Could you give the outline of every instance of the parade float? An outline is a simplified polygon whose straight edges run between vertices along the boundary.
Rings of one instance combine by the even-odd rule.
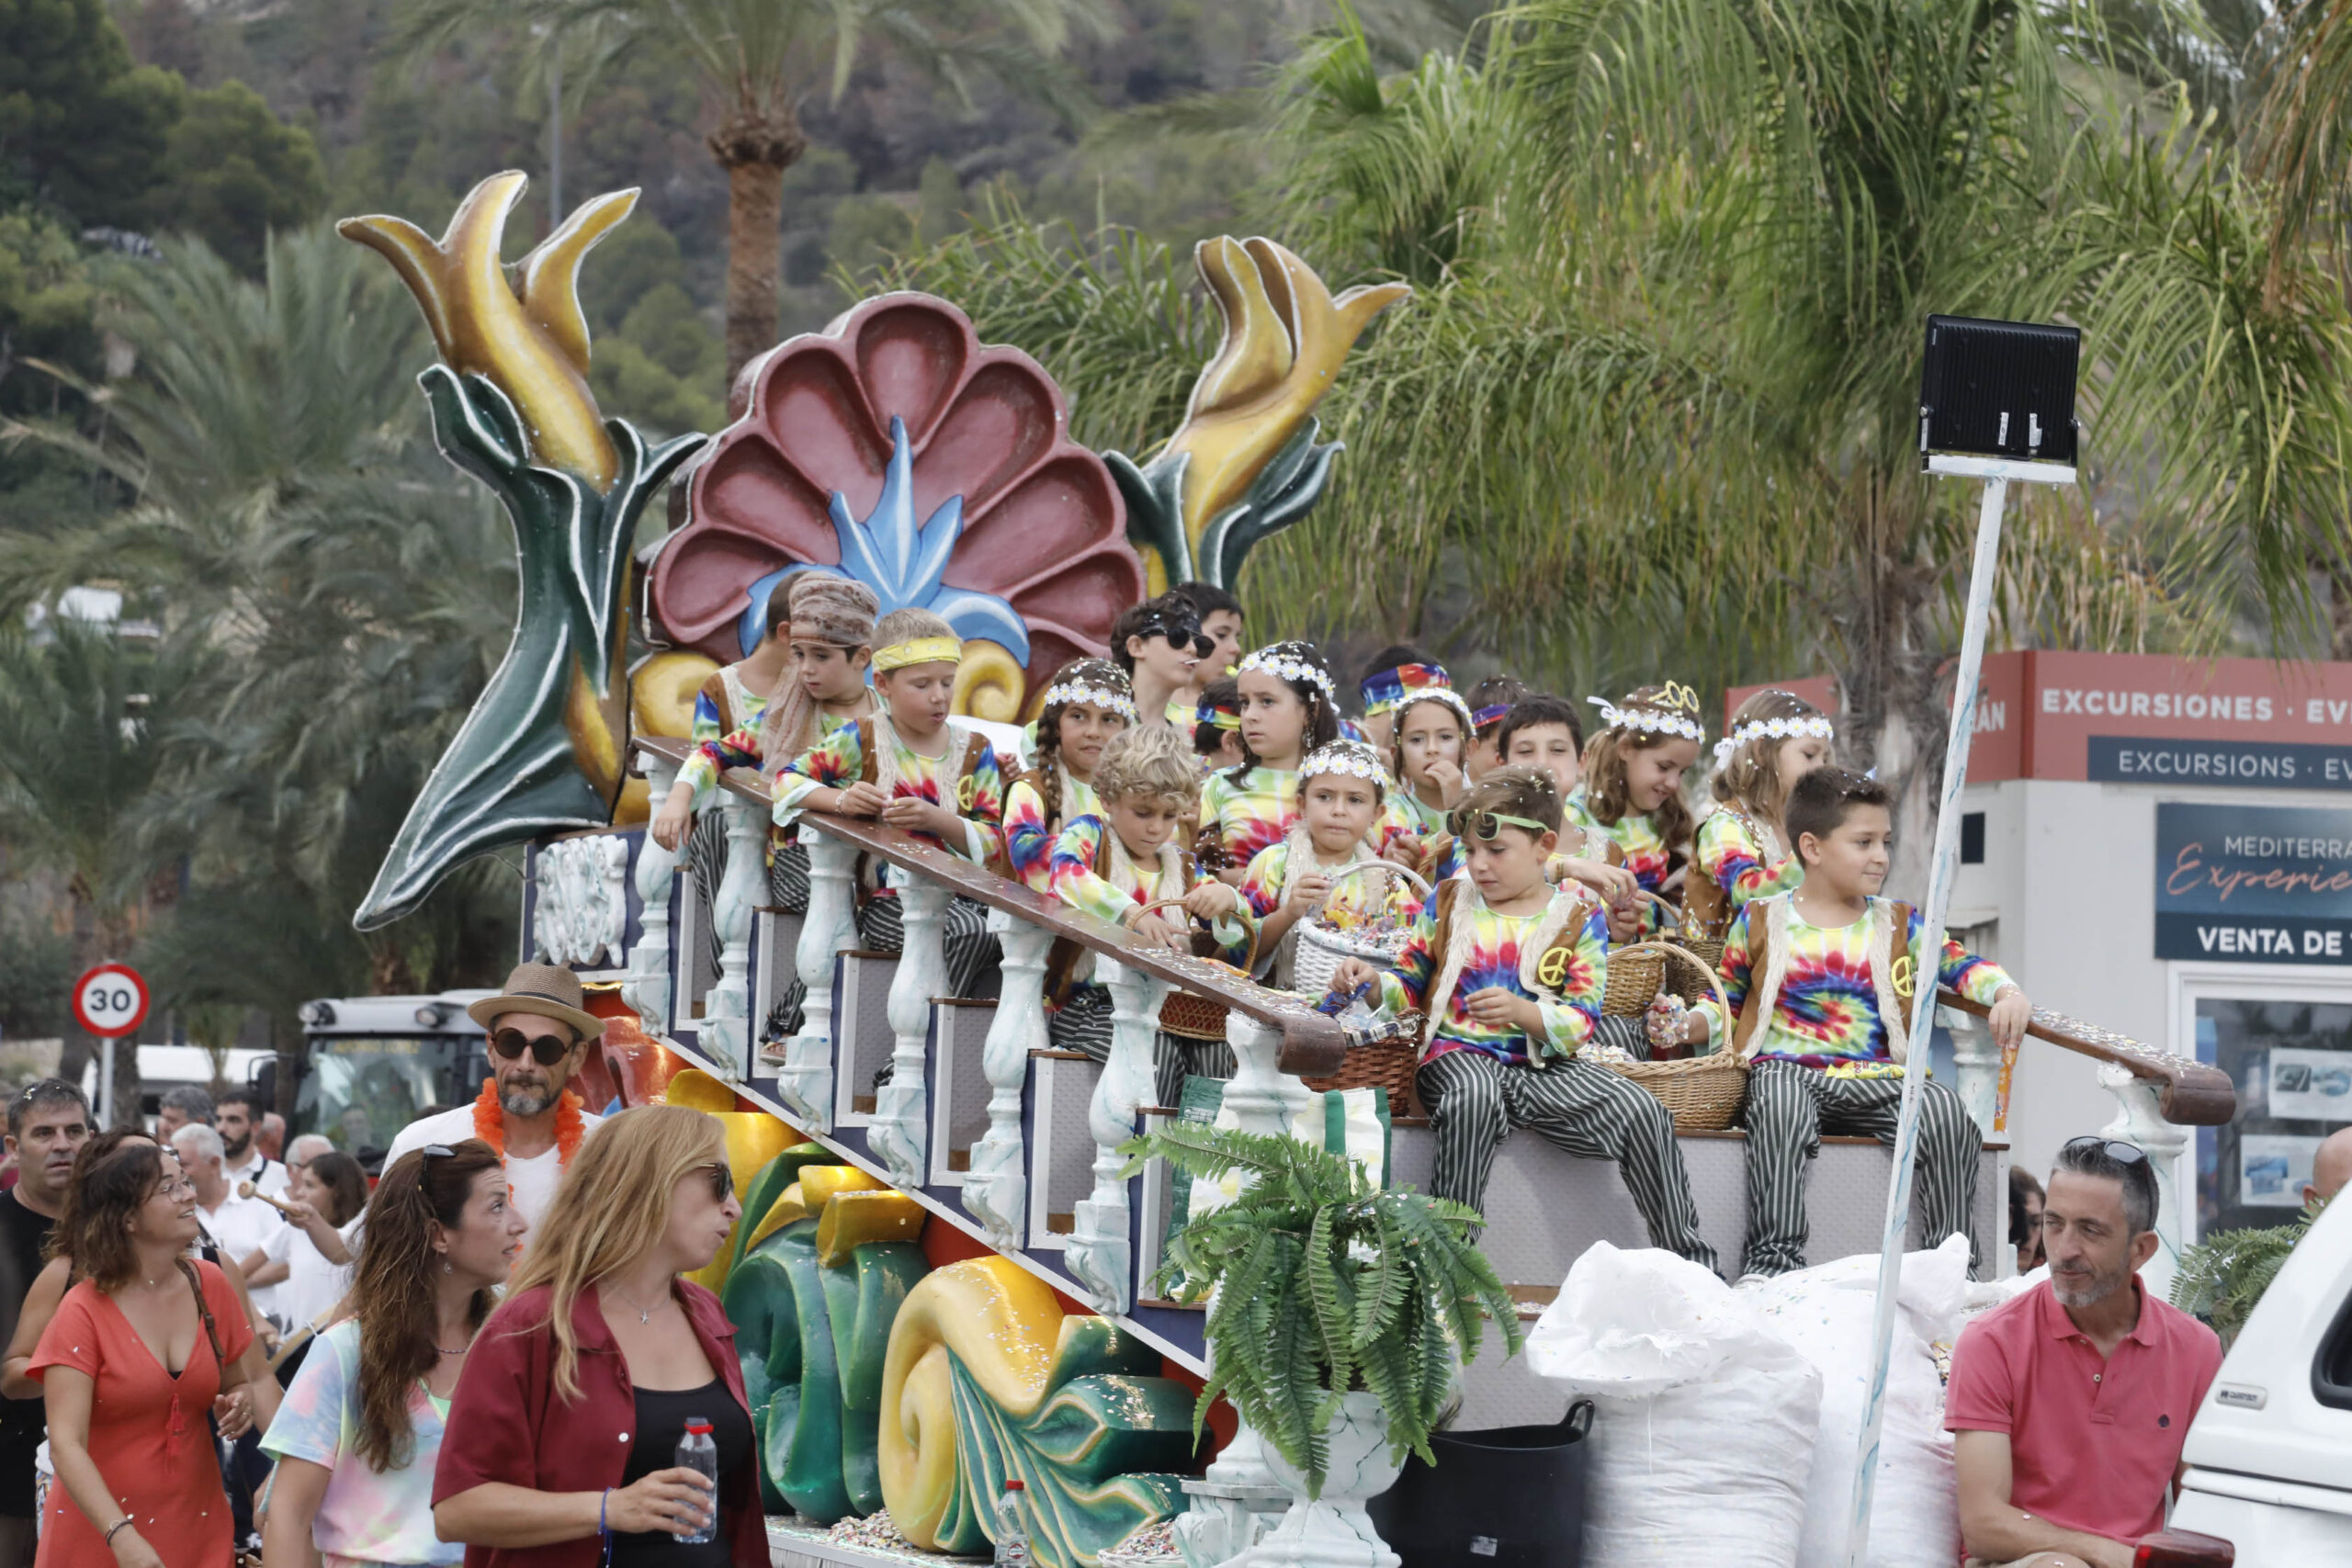
[[[512,267],[498,250],[524,178],[510,172],[477,186],[438,241],[396,218],[351,219],[342,231],[384,254],[416,294],[441,355],[419,376],[442,451],[499,497],[514,524],[523,583],[513,645],[418,797],[356,919],[368,929],[405,915],[455,866],[491,851],[525,851],[524,954],[574,967],[615,1020],[589,1087],[625,1106],[665,1098],[722,1117],[745,1212],[709,1283],[739,1326],[778,1562],[855,1562],[987,1552],[1002,1483],[1023,1481],[1036,1559],[1057,1568],[1149,1562],[1393,1564],[1367,1511],[1428,1421],[1399,1422],[1361,1369],[1414,1377],[1413,1410],[1453,1427],[1406,1485],[1480,1465],[1481,1433],[1534,1431],[1573,1444],[1593,1416],[1511,1353],[1580,1259],[1645,1243],[1616,1168],[1521,1137],[1500,1148],[1473,1270],[1453,1278],[1471,1319],[1395,1330],[1375,1312],[1324,1378],[1275,1429],[1216,1408],[1195,1436],[1195,1393],[1216,1377],[1216,1304],[1170,1281],[1170,1215],[1200,1185],[1135,1139],[1175,1125],[1179,1109],[1151,1104],[1153,1035],[1171,994],[1221,1007],[1238,1066],[1218,1108],[1228,1132],[1314,1140],[1330,1125],[1319,1088],[1380,1036],[1208,961],[1175,954],[876,822],[806,816],[811,888],[805,918],[766,905],[767,785],[748,770],[723,779],[724,874],[705,886],[643,825],[678,774],[696,687],[757,642],[770,597],[807,571],[855,577],[888,609],[933,609],[966,641],[954,711],[1005,746],[1063,660],[1103,652],[1114,616],[1169,582],[1238,582],[1253,547],[1310,511],[1340,457],[1314,417],[1360,333],[1410,292],[1399,284],[1330,292],[1309,265],[1269,239],[1203,241],[1195,260],[1226,326],[1178,430],[1142,459],[1079,446],[1048,367],[982,338],[953,301],[904,292],[876,297],[747,366],[727,429],[654,444],[595,407],[576,278],[594,244],[628,214],[631,191],[591,199]],[[2115,1127],[2169,1166],[2192,1124],[2228,1118],[2232,1089],[2211,1069],[2049,1013],[2028,1046],[2094,1055],[2120,1105]],[[1826,1138],[1811,1179],[1813,1262],[1882,1252],[1892,1166],[1875,1141]],[[2007,1064],[1955,998],[1946,998],[1959,1086],[1984,1134],[1973,1235],[1999,1253]],[[1056,941],[1089,951],[1115,1006],[1108,1062],[1047,1048],[1043,980]],[[1722,1125],[1679,1128],[1706,1240],[1736,1257],[1744,1208],[1741,1134]],[[942,913],[956,896],[985,906],[1003,953],[994,1000],[943,998]],[[902,954],[863,951],[851,923],[852,864],[862,856],[890,867],[906,915]],[[1397,1104],[1374,1170],[1382,1191],[1425,1187],[1432,1156],[1425,1126]],[[797,1032],[770,1029],[794,980],[807,986]],[[1487,1540],[1498,1562],[1545,1544]],[[2177,1240],[2178,1198],[2166,1190],[2163,1225]]]

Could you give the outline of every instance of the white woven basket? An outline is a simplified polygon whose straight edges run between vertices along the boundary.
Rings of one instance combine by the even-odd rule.
[[[1396,950],[1388,945],[1354,940],[1346,932],[1325,924],[1319,918],[1311,916],[1300,920],[1294,929],[1295,940],[1292,956],[1292,991],[1317,998],[1327,994],[1336,969],[1345,959],[1357,958],[1385,967],[1395,961]],[[1426,899],[1430,884],[1412,871],[1385,861],[1359,861],[1330,874],[1332,883],[1373,868],[1397,875],[1415,886]]]

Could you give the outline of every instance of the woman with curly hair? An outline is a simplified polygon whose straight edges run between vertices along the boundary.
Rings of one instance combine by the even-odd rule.
[[[265,1559],[274,1564],[455,1564],[463,1561],[463,1545],[440,1541],[432,1527],[431,1488],[452,1397],[470,1348],[521,1248],[526,1221],[509,1204],[503,1161],[488,1144],[469,1138],[453,1145],[431,1145],[404,1155],[384,1174],[369,1203],[346,1316],[317,1335],[262,1444],[279,1462],[265,1534]]]

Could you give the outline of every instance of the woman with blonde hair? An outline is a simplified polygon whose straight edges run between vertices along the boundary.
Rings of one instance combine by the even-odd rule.
[[[767,1560],[752,1423],[729,1325],[713,1293],[676,1276],[710,1264],[740,1214],[720,1122],[685,1107],[647,1106],[620,1112],[582,1146],[538,1228],[504,1300],[477,1337],[453,1398],[433,1489],[434,1526],[444,1540],[466,1542],[472,1568],[590,1568],[608,1552],[616,1568],[710,1568]],[[698,1472],[675,1464],[675,1450],[689,1423],[707,1424],[718,1452],[717,1496]]]

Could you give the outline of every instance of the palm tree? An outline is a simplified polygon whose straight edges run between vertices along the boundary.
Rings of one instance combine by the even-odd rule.
[[[1269,622],[1416,636],[1580,692],[1668,674],[1710,682],[1827,665],[1840,676],[1849,758],[1898,782],[1915,813],[1932,789],[1973,495],[1920,476],[1914,420],[1924,316],[1932,311],[2079,322],[2089,346],[2082,392],[2091,464],[2079,491],[2034,495],[2014,515],[2000,607],[2004,635],[2055,646],[2215,649],[2249,615],[2290,650],[2312,636],[2307,564],[2344,560],[2352,415],[2339,380],[2352,335],[2342,297],[2306,250],[2273,251],[2274,194],[2201,124],[2181,83],[2150,95],[2151,55],[2125,73],[2089,0],[2052,9],[1994,0],[1530,0],[1497,18],[1479,52],[1385,75],[1360,32],[1343,26],[1295,62],[1261,133],[1280,167],[1269,222],[1338,284],[1403,275],[1419,289],[1361,344],[1322,414],[1350,451],[1321,509],[1254,560],[1247,596]],[[1029,345],[1068,382],[1081,427],[1096,400],[1132,407],[1151,367],[1057,359],[1020,333],[1078,313],[1037,296],[1046,273],[1001,222],[907,259],[893,282],[952,278],[984,333]]]
[[[726,375],[730,389],[748,360],[775,344],[778,334],[782,178],[808,147],[799,106],[821,87],[838,100],[864,53],[876,45],[962,94],[975,74],[987,73],[1069,112],[1076,108],[1080,96],[1051,62],[1079,29],[1102,35],[1108,27],[1099,0],[411,0],[401,34],[412,51],[428,51],[477,32],[519,26],[542,64],[557,58],[584,62],[563,73],[575,95],[593,79],[595,66],[624,54],[652,52],[674,60],[698,81],[712,121],[705,141],[729,183],[729,251],[725,307]]]
[[[173,863],[169,849],[138,829],[162,768],[162,729],[181,703],[197,668],[175,650],[152,652],[122,639],[111,626],[88,626],[61,616],[37,639],[16,636],[0,641],[0,832],[22,863],[58,872],[64,878],[72,919],[74,967],[77,974],[102,961],[128,959],[156,878]],[[136,1050],[117,1053],[113,1085],[119,1119],[135,1121],[140,1104]],[[69,1035],[60,1076],[78,1081],[94,1046],[77,1033]]]

